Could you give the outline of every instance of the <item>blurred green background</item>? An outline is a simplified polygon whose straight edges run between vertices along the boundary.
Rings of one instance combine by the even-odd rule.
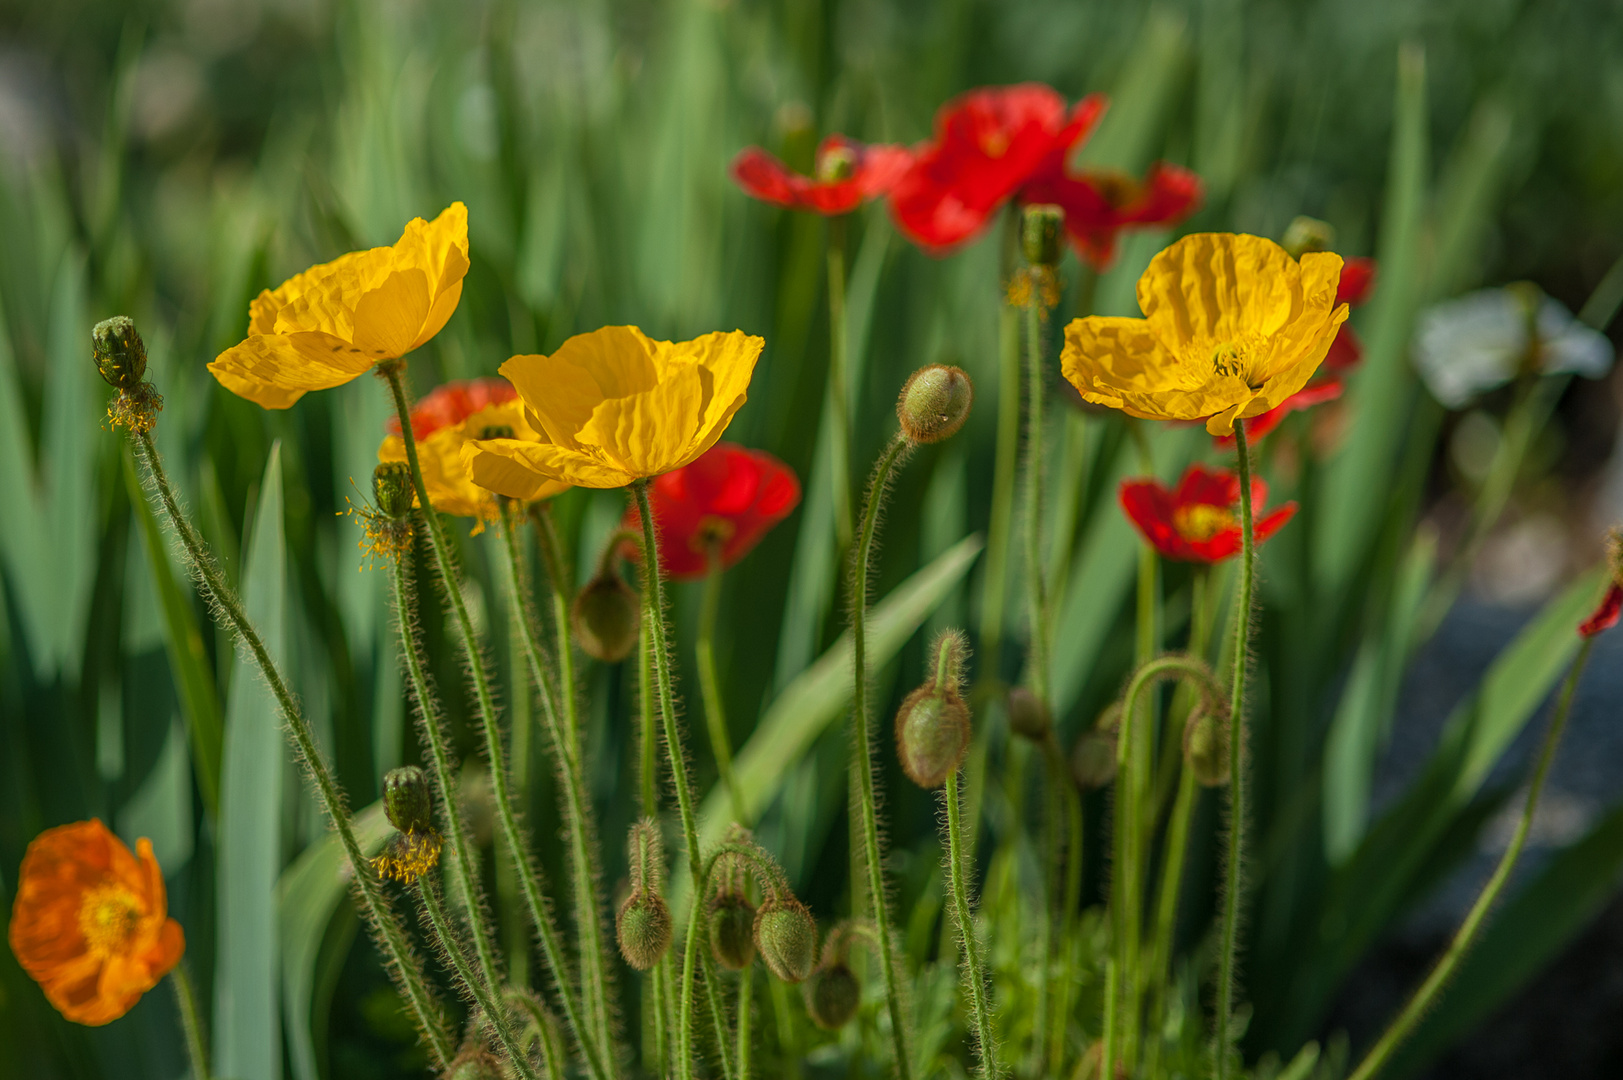
[[[768,348],[729,438],[779,454],[808,482],[806,505],[728,577],[720,650],[735,743],[840,631],[825,473],[816,471],[827,353],[822,221],[751,203],[726,178],[733,153],[759,142],[804,170],[822,133],[914,143],[950,95],[981,84],[1045,80],[1072,98],[1104,89],[1115,106],[1083,158],[1136,172],[1159,156],[1191,165],[1207,181],[1207,207],[1186,226],[1278,234],[1299,213],[1333,222],[1342,254],[1396,254],[1392,296],[1366,313],[1391,396],[1373,471],[1394,467],[1415,391],[1400,358],[1416,305],[1482,284],[1530,278],[1577,311],[1623,251],[1623,27],[1611,0],[1117,3],[699,0],[549,3],[409,0],[0,0],[0,843],[0,896],[8,905],[23,847],[41,828],[98,814],[125,837],[152,836],[225,1057],[237,1079],[410,1076],[422,1063],[374,953],[317,865],[323,828],[294,768],[233,750],[271,717],[141,512],[120,439],[100,427],[104,393],[88,362],[90,323],[118,312],[137,317],[166,403],[157,435],[173,476],[232,577],[286,583],[261,611],[357,808],[375,800],[382,770],[415,756],[379,573],[357,573],[356,525],[338,515],[371,471],[387,405],[370,379],[269,414],[221,390],[203,364],[243,334],[248,299],[315,261],[396,239],[406,219],[467,202],[473,261],[457,316],[409,365],[417,393],[607,323],[632,322],[665,339],[736,327],[765,336]],[[1304,920],[1339,879],[1321,841],[1317,761],[1354,651],[1382,618],[1417,517],[1437,526],[1445,552],[1471,485],[1448,452],[1451,420],[1404,449],[1411,504],[1367,516],[1313,665],[1263,646],[1274,681],[1266,695],[1296,726],[1261,732],[1260,835],[1270,836],[1250,971],[1259,1009],[1301,996],[1250,1033],[1253,1056],[1330,1032],[1336,990],[1391,921],[1427,897],[1509,791],[1478,783],[1428,848],[1350,945]],[[977,378],[982,402],[963,436],[914,459],[889,512],[876,597],[930,563],[940,572],[878,685],[891,705],[920,677],[918,624],[975,623],[977,588],[958,543],[987,522],[995,412],[998,259],[994,239],[941,261],[909,248],[875,205],[855,221],[851,286],[859,464],[883,445],[897,386],[920,363],[956,362]],[[1112,496],[1121,427],[1091,420],[1075,574],[1058,646],[1068,738],[1114,695],[1130,654],[1124,599],[1135,557]],[[7,952],[0,956],[0,1075],[23,1077],[178,1077],[185,1066],[167,991],[104,1031],[76,1030],[53,1013]],[[1573,384],[1537,445],[1517,497],[1559,524],[1565,553],[1533,603],[1597,555],[1619,399],[1616,381]],[[843,737],[836,723],[780,776],[760,833],[821,918],[847,910]],[[634,785],[633,672],[591,667],[593,779],[614,883]],[[885,759],[901,906],[927,952],[940,905],[932,804]],[[1596,828],[1603,857],[1516,975],[1453,1024],[1468,1031],[1575,935],[1611,892],[1620,840]],[[1283,639],[1303,606],[1307,536],[1319,527],[1312,468],[1273,481],[1309,504],[1292,540],[1270,547],[1271,634]],[[226,730],[225,776],[258,801],[224,821],[193,775],[198,717]],[[582,575],[622,509],[618,493],[570,493],[557,505]],[[519,755],[542,859],[561,881],[549,767],[532,741]],[[506,616],[478,541],[458,528],[482,619],[506,672]],[[1133,238],[1098,293],[1101,311],[1133,314],[1131,285],[1165,234]],[[234,971],[224,942],[268,934],[272,970]],[[264,826],[278,844],[217,875],[231,839]],[[1200,449],[1174,431],[1157,435],[1164,473]],[[686,665],[697,594],[679,589],[676,612]],[[1494,761],[1538,705],[1540,690],[1493,745]],[[1377,753],[1371,748],[1348,783],[1369,794]],[[1355,800],[1339,835],[1362,836],[1369,808]],[[1304,992],[1281,973],[1318,964],[1319,985]],[[1395,707],[1387,699],[1369,728],[1374,748]],[[461,685],[444,641],[439,685]],[[1017,638],[996,663],[1017,675]],[[1384,678],[1394,699],[1408,651]]]

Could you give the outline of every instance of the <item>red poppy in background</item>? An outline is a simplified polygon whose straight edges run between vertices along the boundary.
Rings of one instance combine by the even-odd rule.
[[[1578,627],[1578,632],[1582,637],[1589,638],[1617,625],[1623,613],[1623,586],[1615,582],[1609,587],[1597,609]]]
[[[475,413],[491,405],[514,400],[517,396],[516,390],[506,379],[498,377],[482,377],[469,380],[452,381],[441,385],[421,399],[412,409],[410,415],[414,439],[421,441],[437,430],[460,423]],[[399,418],[391,416],[386,425],[389,434],[400,435]]]
[[[1002,204],[1019,193],[1040,171],[1061,171],[1066,154],[1085,138],[1104,112],[1108,99],[1095,93],[1068,110],[1062,95],[1043,84],[1029,83],[1012,86],[976,89],[951,100],[937,112],[934,138],[915,150],[913,163],[889,194],[892,216],[905,236],[927,249],[938,252],[964,242],[978,233]]]
[[[1330,377],[1308,386],[1287,398],[1278,406],[1245,422],[1245,430],[1249,442],[1253,444],[1271,432],[1292,412],[1306,409],[1338,398],[1342,395],[1344,387],[1339,378]],[[1234,436],[1219,436],[1214,438],[1215,446],[1225,450],[1232,449],[1235,444]]]
[[[1024,203],[1052,203],[1064,209],[1066,231],[1081,256],[1097,269],[1104,269],[1114,258],[1119,235],[1125,228],[1177,224],[1198,209],[1204,197],[1204,186],[1198,175],[1182,167],[1163,162],[1153,164],[1142,182],[1116,171],[1091,171],[1074,177],[1066,170],[1064,153],[1050,157],[1020,195]]]
[[[912,164],[913,154],[905,147],[887,144],[867,145],[834,133],[823,140],[817,148],[814,175],[809,177],[792,172],[782,161],[759,147],[749,146],[736,156],[729,170],[734,180],[751,197],[790,209],[811,211],[825,215],[845,214],[856,209],[863,201],[886,195]]]
[[[1373,290],[1376,274],[1376,261],[1367,257],[1355,257],[1344,260],[1336,298],[1336,304],[1346,303],[1353,307],[1362,306]],[[1322,369],[1332,372],[1340,372],[1357,365],[1362,357],[1362,345],[1349,323],[1344,323],[1323,362]]]
[[[1175,489],[1169,490],[1153,479],[1123,481],[1118,494],[1123,509],[1140,533],[1166,558],[1190,562],[1214,563],[1238,554],[1243,549],[1239,507],[1240,491],[1238,476],[1227,470],[1216,470],[1197,464],[1190,466]],[[1252,478],[1252,495],[1255,539],[1259,544],[1277,532],[1296,513],[1296,503],[1288,503],[1264,516],[1262,512],[1267,496],[1267,485],[1261,478]]]
[[[663,474],[652,481],[649,490],[651,507],[657,524],[660,564],[666,573],[677,580],[702,578],[709,571],[709,547],[718,543],[721,568],[730,567],[748,553],[774,525],[787,516],[800,501],[801,488],[793,470],[770,454],[721,441],[690,464]],[[628,509],[624,523],[627,529],[641,530],[635,509]],[[625,556],[637,560],[641,553],[637,545],[627,544]]]

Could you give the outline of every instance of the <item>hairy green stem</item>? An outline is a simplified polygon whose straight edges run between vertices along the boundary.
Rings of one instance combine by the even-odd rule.
[[[212,602],[213,613],[248,651],[276,699],[299,756],[314,780],[321,807],[340,839],[367,917],[387,960],[390,971],[405,998],[428,1048],[432,1065],[442,1069],[454,1055],[456,1049],[422,972],[421,964],[400,921],[392,909],[356,837],[343,794],[283,678],[233,590],[229,587],[202,539],[182,512],[149,431],[131,433],[137,452],[152,479],[164,511],[181,542],[192,569]]]
[[[869,895],[878,932],[881,967],[885,985],[898,1080],[910,1080],[911,1070],[890,929],[890,919],[883,878],[883,861],[877,819],[873,754],[868,712],[868,676],[866,648],[868,577],[879,513],[893,470],[909,449],[907,440],[899,433],[881,454],[868,487],[852,569],[850,594],[853,652],[853,689],[851,767],[858,794]]]
[[[552,971],[566,1018],[587,1062],[590,1074],[599,1078],[618,1072],[612,1046],[598,1046],[592,1021],[575,1002],[565,959],[536,868],[519,827],[509,791],[505,757],[483,652],[468,614],[458,575],[437,513],[433,511],[422,474],[402,377],[403,364],[397,362],[377,367],[388,384],[395,405],[412,482],[428,528],[430,544],[473,683],[481,731],[490,772],[498,829],[519,881],[546,960]]]
[[[962,983],[967,988],[975,1030],[978,1060],[977,1075],[990,1079],[998,1076],[997,1047],[987,983],[973,917],[973,906],[969,897],[960,818],[959,769],[952,769],[941,793],[946,806],[948,841],[949,877],[955,923],[959,931],[963,971]]]
[[[564,1057],[552,1019],[542,1004],[524,992],[510,991],[508,998],[530,1019],[530,1026],[534,1032],[534,1040],[538,1048],[547,1080],[564,1080]]]
[[[1236,598],[1233,671],[1230,704],[1229,755],[1229,816],[1219,952],[1215,1051],[1217,1080],[1227,1080],[1231,1073],[1232,1027],[1240,911],[1243,889],[1244,845],[1246,821],[1245,778],[1246,729],[1244,710],[1254,576],[1255,546],[1249,449],[1243,419],[1234,423],[1241,505],[1242,547],[1241,575]]]
[[[1549,771],[1566,726],[1576,689],[1593,647],[1594,637],[1587,637],[1569,671],[1543,741],[1523,809],[1511,841],[1492,874],[1456,932],[1443,956],[1368,1054],[1350,1076],[1349,1080],[1372,1080],[1426,1014],[1469,951],[1522,854]]]
[[[186,1042],[193,1080],[210,1080],[205,1022],[199,1009],[194,989],[183,961],[170,970],[170,980],[174,990]]]
[[[828,374],[829,404],[833,411],[831,469],[833,484],[836,536],[839,552],[843,555],[849,549],[853,534],[850,468],[851,446],[851,423],[847,351],[848,347],[846,305],[846,259],[847,219],[844,215],[828,218],[827,272],[830,327],[830,350]]]

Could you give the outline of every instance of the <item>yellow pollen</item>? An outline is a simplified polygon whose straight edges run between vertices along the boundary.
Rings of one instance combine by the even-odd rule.
[[[1001,131],[993,131],[984,135],[980,140],[981,149],[991,158],[1000,158],[1008,151],[1010,140],[1007,134]]]
[[[143,910],[140,900],[128,889],[119,885],[104,885],[88,891],[83,898],[78,915],[78,926],[92,955],[104,959],[120,955],[128,950],[129,943],[138,930]]]
[[[1214,373],[1221,377],[1238,377],[1243,378],[1244,366],[1238,347],[1233,342],[1226,342],[1216,347],[1211,354]]]
[[[1186,541],[1204,542],[1221,532],[1235,526],[1234,516],[1228,509],[1214,505],[1201,503],[1177,507],[1173,514],[1173,526]]]
[[[372,860],[374,868],[381,878],[391,878],[408,885],[437,867],[443,847],[443,836],[436,830],[430,829],[422,832],[412,831],[395,835],[383,853]]]

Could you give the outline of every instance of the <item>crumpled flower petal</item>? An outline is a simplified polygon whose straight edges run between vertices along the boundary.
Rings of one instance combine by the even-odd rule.
[[[1243,545],[1239,503],[1241,489],[1237,475],[1227,470],[1216,470],[1197,464],[1190,466],[1175,489],[1170,490],[1154,480],[1126,480],[1120,485],[1118,496],[1124,511],[1140,533],[1165,558],[1188,562],[1214,563],[1238,554]],[[1267,514],[1262,513],[1267,497],[1267,486],[1261,478],[1252,477],[1252,495],[1255,542],[1261,543],[1276,533],[1295,515],[1296,503],[1288,503]]]
[[[737,154],[730,169],[732,177],[745,193],[760,200],[791,209],[811,211],[826,215],[851,213],[865,201],[887,194],[912,163],[914,155],[905,147],[885,144],[866,145],[841,135],[829,135],[818,147],[816,176],[809,177],[796,174],[774,156],[758,147],[749,147]],[[830,163],[839,158],[850,167],[847,175],[837,176]]]

